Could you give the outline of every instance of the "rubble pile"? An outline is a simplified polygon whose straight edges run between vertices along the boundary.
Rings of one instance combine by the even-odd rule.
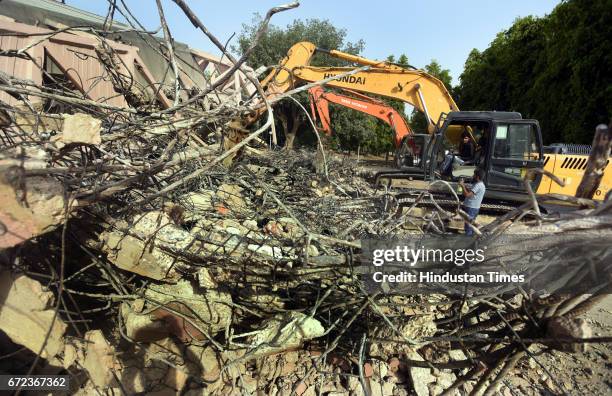
[[[451,386],[467,393],[477,385],[475,373],[516,348],[515,344],[503,345],[495,341],[507,332],[505,320],[517,325],[526,319],[524,295],[497,296],[485,304],[478,300],[459,301],[440,295],[368,295],[353,265],[360,253],[359,238],[383,236],[408,237],[416,232],[408,221],[401,225],[388,211],[388,200],[365,180],[356,176],[353,162],[334,158],[328,162],[328,175],[315,173],[316,154],[306,151],[280,152],[238,158],[229,168],[219,166],[171,195],[134,208],[131,204],[139,190],[116,194],[70,213],[70,220],[53,230],[6,251],[3,278],[9,292],[0,315],[0,328],[14,343],[17,352],[10,366],[27,365],[38,351],[46,363],[44,370],[67,371],[75,376],[82,392],[115,388],[126,392],[183,391],[192,394],[264,393],[269,394],[361,394],[364,386],[372,394],[439,394]],[[572,329],[589,329],[572,315],[547,323],[559,334],[589,338],[589,333],[571,333]],[[532,301],[546,311],[560,301]],[[59,280],[63,270],[62,293],[58,304]],[[52,328],[43,350],[41,345],[48,328]],[[21,328],[31,321],[26,333]]]
[[[408,238],[431,230],[413,220],[439,221],[438,232],[444,232],[442,219],[454,215],[445,210],[397,212],[397,203],[390,192],[383,192],[358,175],[354,161],[323,151],[282,151],[263,149],[257,137],[271,129],[271,116],[250,135],[236,126],[236,120],[262,107],[262,97],[204,106],[204,98],[218,94],[215,84],[199,92],[180,92],[187,98],[168,107],[133,99],[134,92],[125,92],[125,74],[116,89],[130,103],[125,108],[88,99],[67,82],[42,86],[2,73],[0,87],[18,103],[0,102],[0,334],[2,345],[1,373],[70,374],[72,393],[164,393],[203,394],[389,395],[490,392],[505,386],[502,380],[536,341],[520,340],[556,337],[590,338],[588,326],[577,317],[595,303],[598,297],[545,299],[515,291],[480,298],[367,293],[358,266],[363,238]],[[579,217],[551,218],[529,230],[555,233],[572,227],[588,231],[588,218],[607,236],[611,230],[608,205],[580,212],[580,224],[571,223]],[[531,208],[522,208],[484,230],[495,236]],[[8,51],[1,56],[22,56],[27,52]],[[567,344],[562,342],[555,348],[566,351]]]

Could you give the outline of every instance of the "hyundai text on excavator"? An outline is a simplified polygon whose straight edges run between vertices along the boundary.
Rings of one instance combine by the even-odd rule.
[[[346,76],[326,82],[327,86],[398,99],[424,113],[428,123],[427,131],[431,137],[425,147],[422,160],[403,169],[382,174],[379,178],[400,178],[412,180],[411,191],[426,190],[431,181],[443,179],[455,187],[459,178],[471,176],[477,166],[485,170],[486,176],[484,181],[487,187],[484,208],[506,208],[529,199],[522,180],[528,176],[531,187],[537,194],[554,193],[574,195],[586,166],[586,157],[566,154],[545,154],[539,123],[535,120],[523,119],[520,113],[488,111],[460,111],[442,82],[421,70],[404,68],[389,62],[372,60],[334,50],[323,50],[308,42],[301,42],[292,46],[287,55],[261,82],[269,100],[298,86],[353,72],[350,76]],[[467,134],[481,146],[475,157],[449,169],[442,169],[448,154],[457,150],[461,137]],[[308,66],[315,52],[323,52],[331,56],[357,64],[370,66],[366,69],[355,71],[356,67],[320,67]],[[610,188],[612,172],[608,163],[604,178],[593,199],[602,200]],[[548,177],[536,172],[528,172],[534,168],[542,168],[557,176],[565,182],[565,186],[558,186]],[[256,114],[251,114],[245,123],[252,123],[266,110],[262,107]]]

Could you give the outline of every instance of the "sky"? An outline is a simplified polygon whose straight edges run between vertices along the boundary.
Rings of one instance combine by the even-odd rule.
[[[415,1],[405,0],[368,1],[328,0],[301,0],[300,7],[274,15],[270,23],[283,27],[297,19],[317,18],[330,20],[337,27],[346,29],[348,41],[365,40],[365,49],[361,55],[373,59],[384,59],[391,54],[398,56],[403,53],[407,55],[411,65],[422,68],[434,58],[445,68],[450,69],[453,83],[457,84],[467,56],[473,48],[484,50],[500,31],[508,28],[516,18],[529,15],[542,16],[551,12],[560,0],[464,0],[460,1],[442,0]],[[244,23],[250,23],[255,12],[264,15],[271,7],[291,2],[289,0],[186,0],[203,23],[223,44],[235,33],[232,43],[240,32]],[[174,38],[191,46],[217,55],[221,52],[199,31],[189,22],[178,7],[169,0],[163,0],[164,12]],[[131,10],[145,27],[154,30],[160,26],[155,0],[124,0]],[[65,0],[69,5],[104,16],[108,8],[107,0]]]

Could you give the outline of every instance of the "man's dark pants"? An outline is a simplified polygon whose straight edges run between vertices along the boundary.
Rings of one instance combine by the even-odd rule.
[[[477,216],[479,212],[479,208],[472,208],[464,206],[463,205],[463,209],[467,214],[470,221],[473,222]],[[464,225],[465,235],[470,236],[474,235],[473,229],[466,221]]]

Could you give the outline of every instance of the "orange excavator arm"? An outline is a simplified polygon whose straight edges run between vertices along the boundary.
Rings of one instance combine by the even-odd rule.
[[[319,118],[322,126],[322,130],[328,135],[332,133],[329,111],[329,102],[334,103],[371,115],[380,119],[390,125],[395,132],[394,141],[396,147],[400,146],[404,137],[412,134],[413,132],[400,113],[392,107],[374,99],[354,92],[350,93],[358,97],[352,97],[332,92],[326,92],[320,85],[309,89],[309,93],[311,105],[311,109],[314,119]]]
[[[407,69],[388,62],[375,61],[338,51],[328,51],[317,48],[314,44],[307,42],[301,42],[292,46],[287,55],[275,69],[261,82],[268,95],[269,100],[300,85],[311,82],[318,82],[330,77],[349,72],[354,71],[356,67],[318,67],[308,66],[315,52],[324,52],[331,56],[361,65],[368,65],[370,69],[358,72],[327,83],[329,86],[378,95],[400,100],[411,105],[425,114],[428,121],[428,131],[432,133],[442,113],[459,110],[457,106],[442,82],[434,77],[420,70]],[[262,107],[259,113],[252,116],[251,122],[265,111]]]

